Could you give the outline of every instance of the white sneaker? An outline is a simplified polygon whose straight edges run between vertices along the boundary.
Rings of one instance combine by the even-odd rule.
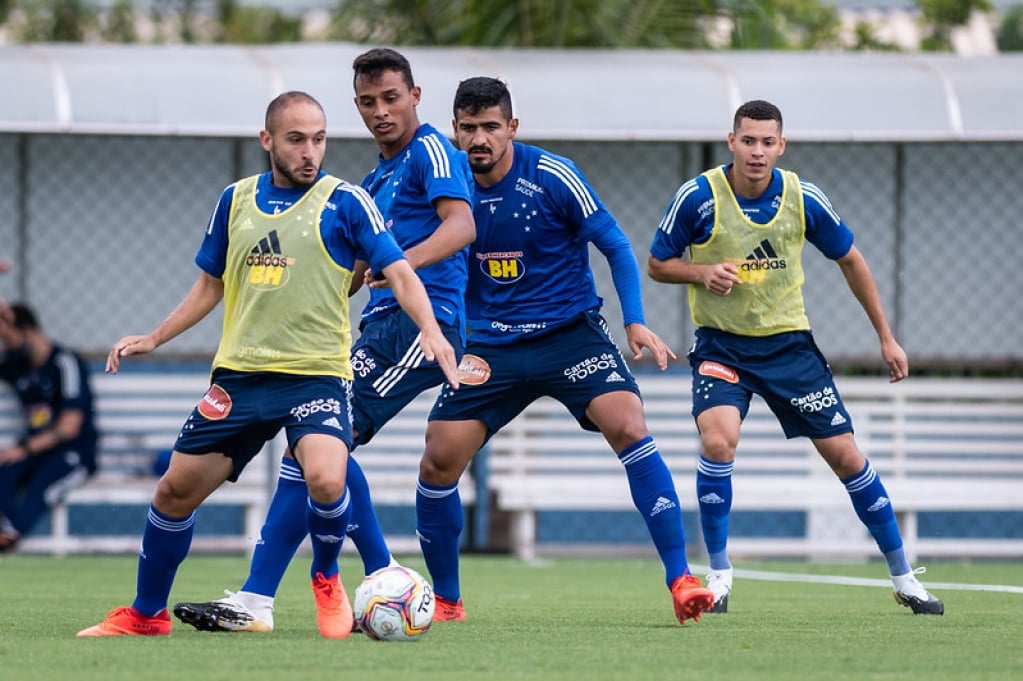
[[[185,602],[175,604],[173,611],[177,618],[201,631],[216,631],[268,633],[273,631],[273,598],[245,592],[234,593],[225,589],[226,597],[214,601],[197,603]]]
[[[733,568],[729,568],[724,570],[710,570],[707,575],[706,581],[707,587],[714,595],[715,600],[713,606],[705,612],[712,613],[727,613],[728,607],[729,594],[732,589],[733,575]]]
[[[921,567],[904,575],[891,575],[894,591],[894,598],[899,604],[910,608],[914,614],[924,614],[943,615],[944,609],[943,603],[927,591],[917,579],[915,575],[925,573],[927,568]]]

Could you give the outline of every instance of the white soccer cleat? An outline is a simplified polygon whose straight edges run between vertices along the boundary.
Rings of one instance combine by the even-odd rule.
[[[710,613],[727,613],[728,607],[729,595],[732,589],[733,575],[733,568],[729,568],[724,570],[709,570],[706,580],[707,587],[714,595],[714,603],[712,607],[705,612]]]
[[[903,575],[891,576],[893,584],[895,600],[901,605],[910,608],[914,614],[922,614],[943,615],[944,607],[942,602],[927,591],[917,579],[915,574],[923,574],[927,569],[922,567]]]
[[[268,633],[273,631],[273,598],[255,594],[237,593],[225,590],[226,597],[210,602],[183,602],[175,604],[173,611],[177,618],[201,631],[218,631]]]

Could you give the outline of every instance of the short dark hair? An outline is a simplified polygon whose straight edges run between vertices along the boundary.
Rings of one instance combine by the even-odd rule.
[[[415,84],[410,64],[407,58],[392,48],[374,48],[356,57],[352,65],[354,73],[353,78],[353,88],[359,76],[363,76],[373,80],[377,79],[382,73],[389,70],[399,72],[409,89],[415,88]]]
[[[31,329],[38,330],[39,327],[36,316],[32,309],[25,303],[21,302],[17,302],[10,305],[10,309],[13,317],[12,324],[16,329]]]
[[[781,110],[773,104],[764,100],[752,100],[743,104],[736,110],[733,122],[733,131],[738,129],[740,123],[743,118],[747,118],[760,121],[771,120],[777,121],[781,131],[783,125]]]
[[[510,92],[506,84],[498,78],[480,76],[467,79],[460,82],[455,93],[453,108],[453,113],[456,119],[459,111],[463,110],[473,116],[481,110],[494,107],[500,107],[502,113],[506,120],[510,120],[513,116],[512,104]]]
[[[313,97],[307,93],[302,91],[292,90],[280,94],[271,101],[267,107],[264,124],[267,131],[272,133],[277,124],[279,118],[284,109],[291,104],[297,101],[302,101],[310,103],[314,105],[323,111],[322,105]]]

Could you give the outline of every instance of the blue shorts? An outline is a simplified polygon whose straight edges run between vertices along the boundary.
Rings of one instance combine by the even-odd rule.
[[[190,415],[176,441],[175,450],[187,454],[201,454],[221,452],[233,460],[234,470],[230,480],[235,481],[248,462],[284,427],[288,445],[293,449],[298,440],[306,434],[319,433],[331,435],[341,440],[350,451],[352,446],[351,382],[334,376],[303,376],[269,372],[247,373],[219,369],[214,372],[211,386]]]
[[[605,320],[595,312],[585,314],[573,321],[536,337],[527,337],[507,345],[491,345],[473,344],[471,337],[459,368],[463,379],[457,392],[445,386],[431,411],[429,421],[482,420],[487,426],[487,439],[522,412],[527,406],[542,396],[550,396],[565,405],[583,428],[592,431],[599,430],[584,414],[592,399],[609,392],[624,391],[640,394],[636,381],[610,335]]]
[[[745,419],[753,393],[760,395],[778,419],[787,437],[825,438],[853,431],[852,421],[841,399],[828,364],[808,331],[783,333],[765,337],[740,336],[713,329],[701,328],[696,331],[696,340],[688,355],[693,372],[692,393],[694,418],[708,408],[724,405],[734,405]]]
[[[404,311],[400,309],[364,324],[360,338],[353,347],[352,360],[354,375],[353,423],[357,435],[356,445],[367,444],[381,427],[423,392],[444,383],[446,379],[440,366],[434,361],[426,362],[417,342],[421,331]],[[439,323],[442,331],[455,350],[457,359],[461,358],[464,343],[457,325]]]

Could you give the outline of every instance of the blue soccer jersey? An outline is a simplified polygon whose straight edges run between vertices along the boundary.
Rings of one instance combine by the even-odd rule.
[[[362,185],[373,198],[400,247],[406,250],[417,245],[432,235],[441,223],[433,203],[442,197],[472,202],[472,178],[465,153],[456,149],[450,141],[429,124],[423,124],[417,130],[411,142],[399,153],[388,159],[380,158],[377,166],[363,181]],[[464,318],[467,248],[452,256],[416,271],[430,296],[436,319],[449,324],[461,323]],[[369,301],[362,314],[363,323],[379,317],[397,308],[398,304],[389,288],[371,289]]]
[[[671,200],[655,235],[650,251],[654,258],[662,261],[681,256],[690,245],[705,243],[710,236],[715,220],[714,198],[707,178],[701,175],[684,183]],[[832,207],[827,197],[816,185],[801,179],[805,218],[805,238],[830,259],[839,259],[848,253],[853,243],[853,233]],[[772,172],[772,180],[767,189],[758,197],[751,199],[734,195],[744,214],[755,224],[766,224],[774,217],[781,202],[783,183],[781,172],[776,167]],[[730,164],[723,167],[727,174]]]
[[[77,353],[55,343],[49,355],[40,366],[33,366],[24,347],[0,353],[0,379],[9,383],[17,394],[25,415],[25,437],[54,428],[62,412],[68,410],[78,410],[84,415],[79,434],[73,441],[60,445],[74,447],[82,458],[81,463],[91,472],[96,470],[95,450],[97,431],[93,406],[93,397],[89,379],[90,372],[84,360]]]
[[[376,272],[405,256],[391,234],[385,228],[380,214],[369,195],[362,188],[343,181],[335,190],[323,211],[319,226],[322,239],[332,259],[342,268],[353,271],[356,259],[368,261]],[[196,265],[212,276],[221,278],[225,272],[228,243],[228,223],[235,184],[231,184],[223,191],[209,222],[204,239],[195,258]],[[256,194],[256,205],[263,212],[273,214],[287,209],[300,200],[311,187],[283,188],[273,185],[269,171],[259,176]],[[266,242],[266,250],[273,251],[273,235],[254,235],[254,247],[262,248],[260,239]]]
[[[503,179],[489,188],[477,185],[474,205],[477,239],[470,247],[469,283],[466,300],[472,343],[503,344],[555,328],[587,311],[598,311],[601,305],[589,264],[588,243],[593,242],[608,257],[622,304],[626,324],[643,321],[636,262],[630,244],[615,220],[572,161],[539,148],[514,142],[513,165]]]

